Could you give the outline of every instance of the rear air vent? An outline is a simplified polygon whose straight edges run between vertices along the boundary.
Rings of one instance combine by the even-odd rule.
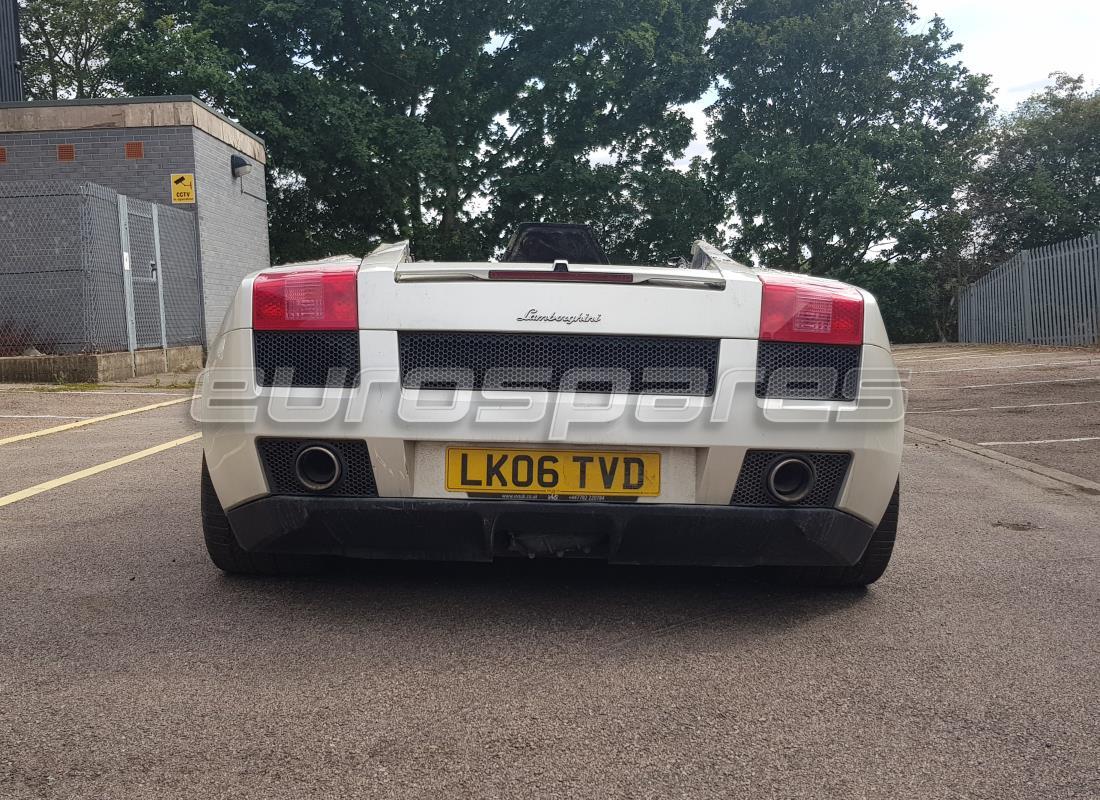
[[[344,331],[254,331],[255,362],[258,385],[265,387],[331,387],[346,388],[358,385],[358,375],[360,370],[359,339],[358,330]]]
[[[801,452],[751,450],[746,453],[730,505],[750,506],[834,507],[852,459],[850,453]],[[811,465],[813,476],[812,485],[807,493],[795,502],[785,502],[774,494],[774,487],[770,487],[768,478],[775,467],[790,459],[803,461]]]
[[[258,438],[256,444],[269,489],[272,494],[287,495],[315,495],[320,491],[329,496],[377,497],[378,493],[366,442],[357,440],[337,440]],[[335,483],[320,490],[303,482],[299,476],[301,463],[298,456],[311,448],[319,448],[334,453],[339,463],[338,478]]]
[[[711,395],[714,391],[719,343],[717,339],[569,334],[537,334],[442,332],[412,332],[399,334],[401,381],[406,388],[483,389],[529,391],[620,392],[634,394]]]
[[[756,394],[758,398],[804,399],[813,400],[854,400],[858,391],[861,350],[860,345],[834,345],[760,341],[758,347]]]

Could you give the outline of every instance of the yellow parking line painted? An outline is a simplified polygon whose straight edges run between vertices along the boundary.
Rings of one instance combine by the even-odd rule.
[[[70,394],[115,396],[119,395],[134,396],[180,396],[180,391],[138,391],[86,390],[66,390],[42,389],[9,389],[0,387],[0,395],[9,394],[65,395]]]
[[[0,439],[0,445],[7,444],[61,432],[105,421],[191,401],[192,397],[189,396],[173,400],[153,404],[69,423]]]
[[[79,420],[85,420],[90,418],[83,416],[61,415],[20,415],[0,414],[0,419],[56,419]]]
[[[201,438],[201,433],[196,433],[152,447],[55,479],[47,481],[14,493],[0,497],[0,507],[6,506],[59,487],[141,459],[196,440]]]

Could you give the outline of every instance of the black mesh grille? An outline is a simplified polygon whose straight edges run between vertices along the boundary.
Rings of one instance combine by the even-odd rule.
[[[360,368],[358,331],[254,331],[255,364],[258,386],[322,387],[351,387],[357,385]]]
[[[800,501],[789,505],[801,507],[834,507],[849,467],[851,455],[847,453],[823,453],[819,452],[799,453],[780,451],[749,450],[746,454],[731,500],[731,505],[752,506],[777,506],[786,505],[773,498],[767,489],[766,480],[770,467],[778,461],[791,456],[801,457],[812,464],[816,473],[816,482],[807,496]]]
[[[321,445],[331,448],[337,455],[341,463],[342,476],[334,486],[320,493],[339,496],[378,497],[377,489],[367,446],[364,441],[342,440],[260,438],[255,441],[271,494],[293,495],[317,494],[300,483],[296,477],[295,462],[299,453],[307,447]]]
[[[689,395],[713,394],[719,342],[715,339],[567,334],[512,334],[441,332],[413,332],[398,334],[402,385],[409,388],[448,388],[600,392],[613,390],[631,394],[654,393]]]
[[[756,397],[763,398],[834,400],[854,400],[858,390],[861,347],[857,345],[830,345],[760,341],[758,347]]]

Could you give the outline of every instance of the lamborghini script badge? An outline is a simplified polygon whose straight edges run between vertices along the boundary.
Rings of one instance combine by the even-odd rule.
[[[562,315],[555,312],[546,313],[542,313],[537,309],[529,309],[524,316],[517,317],[517,322],[539,322],[562,323],[569,325],[576,323],[599,323],[602,319],[602,314],[595,314],[583,313],[568,315]]]

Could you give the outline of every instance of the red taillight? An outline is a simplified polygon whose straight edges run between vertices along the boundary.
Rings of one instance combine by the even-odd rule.
[[[862,343],[864,306],[862,294],[857,290],[799,275],[782,275],[773,273],[760,275],[763,286],[759,340],[851,345]]]
[[[358,328],[358,310],[356,284],[356,267],[346,269],[304,270],[300,271],[267,273],[257,276],[253,285],[253,328],[257,330],[353,330]]]

